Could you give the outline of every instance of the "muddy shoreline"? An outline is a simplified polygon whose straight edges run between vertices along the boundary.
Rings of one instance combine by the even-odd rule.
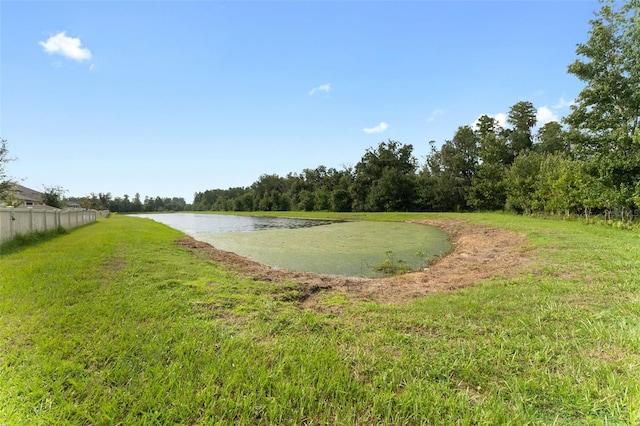
[[[524,245],[527,239],[517,233],[497,228],[470,224],[463,221],[444,219],[414,220],[409,222],[435,226],[446,232],[453,246],[452,251],[422,270],[396,276],[381,278],[350,278],[315,274],[284,270],[276,270],[233,253],[217,249],[209,244],[185,236],[176,241],[180,246],[194,250],[214,261],[225,265],[257,280],[281,283],[297,282],[301,296],[300,302],[312,303],[314,294],[324,291],[341,291],[358,300],[367,300],[385,303],[401,303],[436,292],[450,291],[466,287],[481,281],[498,275],[508,277],[516,275],[530,260]]]

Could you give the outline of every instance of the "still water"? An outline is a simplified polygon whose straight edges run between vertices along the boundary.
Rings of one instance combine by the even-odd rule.
[[[141,214],[136,216],[155,220],[185,233],[198,240],[206,242],[219,249],[235,253],[271,267],[322,274],[356,277],[377,277],[385,275],[377,267],[386,263],[393,263],[413,269],[421,268],[450,249],[451,245],[446,234],[438,228],[418,224],[394,222],[341,222],[286,218],[184,213],[167,214]]]
[[[311,220],[291,218],[243,216],[208,214],[180,213],[173,213],[169,214],[138,214],[133,216],[145,218],[149,218],[179,230],[191,236],[196,237],[202,234],[215,234],[239,232],[246,232],[273,229],[290,229],[305,228],[314,226],[327,225],[336,222],[324,220]]]

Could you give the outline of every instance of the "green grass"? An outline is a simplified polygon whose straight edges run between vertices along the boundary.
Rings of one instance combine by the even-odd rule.
[[[19,250],[0,254],[0,425],[107,424],[366,424],[563,424],[640,424],[640,248],[638,233],[579,223],[536,219],[497,214],[446,215],[476,223],[506,228],[527,236],[534,262],[529,271],[514,279],[495,278],[460,291],[433,295],[399,306],[355,301],[343,293],[320,292],[316,311],[303,308],[294,297],[281,297],[295,291],[296,285],[259,282],[229,270],[173,243],[180,233],[155,222],[116,216]],[[435,215],[402,214],[360,215],[360,219],[397,220]]]
[[[38,244],[45,241],[70,232],[62,226],[58,227],[58,228],[46,231],[41,231],[25,234],[20,234],[11,239],[0,244],[0,255],[13,253],[21,250],[27,247]]]

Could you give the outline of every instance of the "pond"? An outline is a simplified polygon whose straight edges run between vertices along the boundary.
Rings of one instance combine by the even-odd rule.
[[[321,220],[203,214],[175,213],[171,214],[147,214],[135,216],[150,218],[179,230],[201,241],[206,242],[221,250],[230,251],[271,267],[323,274],[357,277],[380,277],[392,272],[420,269],[452,248],[446,234],[438,228],[417,224],[394,222],[337,222]]]
[[[273,229],[292,229],[332,224],[336,221],[273,217],[244,216],[212,214],[180,213],[172,213],[168,214],[137,214],[133,216],[152,219],[179,230],[195,238],[199,235],[204,234],[213,234],[255,231]]]

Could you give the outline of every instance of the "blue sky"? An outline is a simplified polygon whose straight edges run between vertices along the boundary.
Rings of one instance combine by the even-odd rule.
[[[600,5],[595,1],[110,1],[0,1],[0,134],[17,160],[6,167],[10,175],[33,189],[59,185],[73,197],[108,191],[114,196],[180,196],[191,202],[196,191],[251,185],[262,174],[300,173],[304,168],[355,166],[367,149],[389,139],[413,145],[415,156],[422,165],[432,139],[439,145],[452,137],[458,126],[472,124],[482,113],[502,118],[512,104],[525,100],[537,106],[541,122],[562,118],[584,85],[565,70],[576,59],[575,44],[587,41],[590,20]]]

